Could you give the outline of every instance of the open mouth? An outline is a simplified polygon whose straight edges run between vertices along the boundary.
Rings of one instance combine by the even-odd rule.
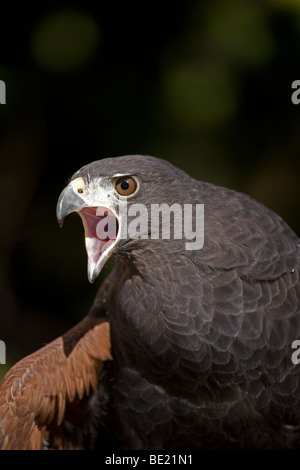
[[[117,217],[111,210],[106,207],[85,207],[78,212],[82,219],[85,231],[85,241],[88,258],[88,275],[90,282],[93,282],[110,256],[113,252],[118,240],[119,225]]]

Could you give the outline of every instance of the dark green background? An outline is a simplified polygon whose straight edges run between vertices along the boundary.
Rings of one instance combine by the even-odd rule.
[[[81,220],[76,215],[68,218],[62,232],[58,227],[55,214],[57,198],[69,176],[82,165],[101,158],[135,153],[148,154],[169,160],[196,178],[230,187],[250,194],[281,215],[296,232],[300,234],[300,106],[291,104],[292,82],[300,78],[300,0],[204,0],[180,2],[140,2],[139,6],[126,2],[45,3],[41,6],[31,5],[1,7],[0,52],[0,79],[5,81],[7,89],[7,105],[0,105],[0,191],[1,213],[0,250],[0,338],[7,343],[7,366],[0,365],[0,378],[13,363],[62,333],[85,315],[100,283],[89,285],[86,275],[86,258]],[[108,272],[105,267],[100,278]]]

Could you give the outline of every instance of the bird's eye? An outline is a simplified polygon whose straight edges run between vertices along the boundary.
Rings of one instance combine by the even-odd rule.
[[[120,177],[116,182],[115,188],[118,193],[123,196],[127,196],[131,195],[136,191],[137,187],[137,183],[134,178],[130,177]]]

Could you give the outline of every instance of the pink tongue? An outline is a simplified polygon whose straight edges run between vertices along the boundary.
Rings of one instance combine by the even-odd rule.
[[[90,262],[96,264],[102,254],[108,247],[116,238],[116,234],[109,238],[106,233],[107,228],[106,223],[110,222],[113,227],[116,222],[116,217],[107,209],[103,208],[99,208],[99,216],[97,216],[97,207],[93,207],[89,208],[85,208],[78,213],[82,218],[85,230],[85,238],[86,248],[88,256]],[[104,223],[99,225],[99,224],[103,219]],[[106,214],[103,218],[102,214]]]
[[[89,257],[91,258],[94,263],[96,263],[99,259],[107,242],[107,240],[101,240],[96,237],[86,237],[85,241],[86,245],[86,249]]]

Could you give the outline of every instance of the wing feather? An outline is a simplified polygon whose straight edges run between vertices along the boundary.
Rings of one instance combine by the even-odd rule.
[[[85,394],[89,394],[91,389],[96,390],[104,362],[112,359],[110,348],[110,327],[108,322],[101,319],[89,316],[65,334],[34,353],[19,361],[6,375],[0,386],[0,449],[13,449],[17,450],[32,449],[41,449],[43,438],[47,436],[48,430],[47,426],[53,423],[59,426],[64,418],[67,403],[73,402],[77,396],[80,400]],[[57,440],[62,443],[61,435]]]

